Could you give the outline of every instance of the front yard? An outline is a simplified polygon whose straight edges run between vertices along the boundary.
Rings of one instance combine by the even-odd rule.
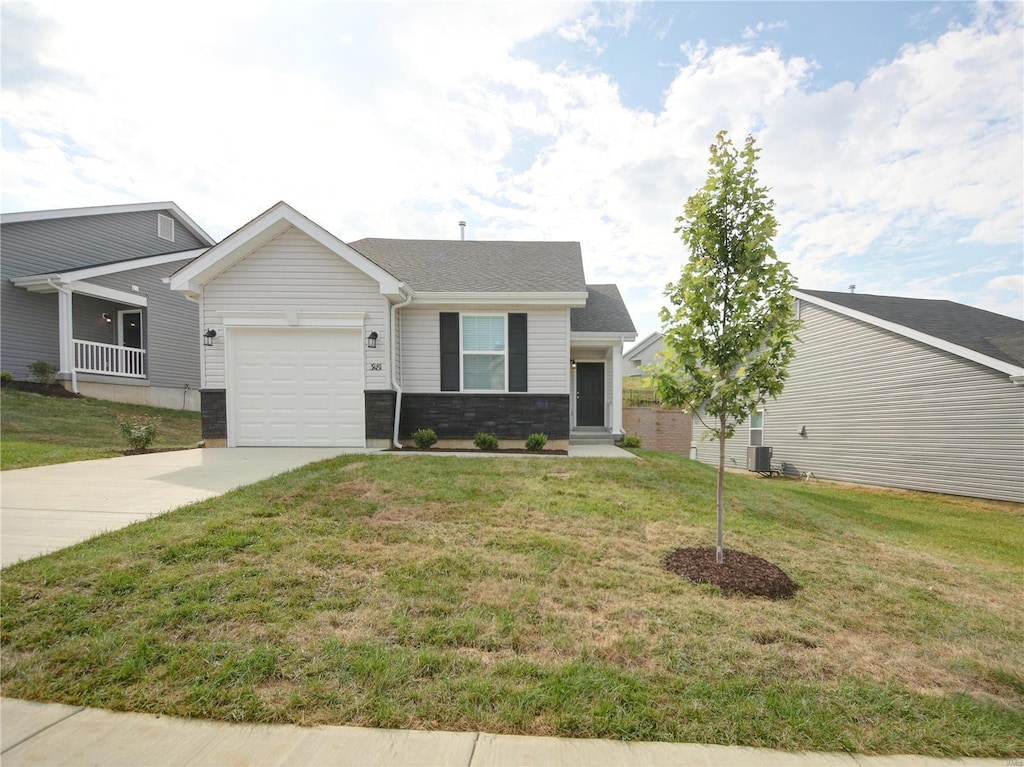
[[[727,476],[727,546],[761,556],[781,567],[802,587],[791,601],[730,598],[666,572],[661,561],[674,548],[714,542],[714,470],[681,458],[641,450],[642,461],[351,456],[319,463],[2,571],[2,683],[4,696],[231,721],[321,723],[731,744],[798,750],[1016,757],[1024,756],[1024,603],[1021,508],[966,500],[733,475]]]
[[[200,438],[200,421],[198,413],[117,403],[88,398],[65,399],[24,392],[5,387],[0,392],[0,426],[3,438],[0,444],[0,470],[15,469],[66,462],[120,456],[127,446],[118,429],[116,418],[119,413],[129,414],[160,415],[162,422],[154,448],[181,447],[194,447]]]

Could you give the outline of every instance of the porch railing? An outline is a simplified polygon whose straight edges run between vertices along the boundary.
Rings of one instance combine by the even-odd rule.
[[[78,372],[116,375],[128,377],[145,378],[145,350],[121,346],[73,339],[75,368]]]

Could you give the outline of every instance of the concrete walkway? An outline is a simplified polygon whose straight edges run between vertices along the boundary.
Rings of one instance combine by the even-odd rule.
[[[870,757],[846,754],[801,754],[738,747],[494,735],[483,733],[383,730],[342,726],[243,725],[218,723],[152,715],[117,713],[94,709],[4,699],[0,701],[0,759],[5,767],[56,765],[165,765],[169,767],[210,765],[369,766],[517,767],[535,765],[560,765],[564,767],[597,767],[613,765],[625,767],[731,766],[796,767],[948,767],[968,765],[1007,765],[1011,759],[942,759],[913,756]]]
[[[336,448],[234,448],[230,449],[194,449],[61,464],[0,472],[0,566],[46,553],[196,501],[203,500],[309,463],[348,453],[377,452],[372,450]]]

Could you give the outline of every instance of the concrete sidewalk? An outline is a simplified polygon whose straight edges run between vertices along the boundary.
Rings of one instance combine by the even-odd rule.
[[[5,471],[0,474],[0,567],[68,546],[107,531],[114,530],[192,502],[209,498],[309,463],[348,453],[367,453],[375,450],[339,448],[235,448],[227,449],[197,449],[146,454]]]
[[[215,765],[360,766],[518,767],[531,765],[653,767],[703,766],[824,767],[939,767],[959,765],[1007,765],[1006,759],[943,759],[914,756],[871,757],[845,754],[788,753],[755,748],[514,736],[479,733],[384,730],[342,726],[301,727],[286,725],[226,724],[5,699],[0,700],[0,758],[5,767],[53,765],[147,765],[186,766]]]

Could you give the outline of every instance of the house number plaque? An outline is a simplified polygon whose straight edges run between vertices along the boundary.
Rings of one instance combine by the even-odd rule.
[[[369,363],[369,370],[372,372],[377,372],[382,371],[382,363]]]

